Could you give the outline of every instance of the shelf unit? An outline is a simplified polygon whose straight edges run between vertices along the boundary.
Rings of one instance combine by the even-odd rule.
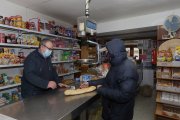
[[[23,67],[23,64],[11,64],[9,65],[0,65],[0,68],[6,68],[19,67]]]
[[[9,65],[0,65],[0,68],[8,68],[19,67],[23,67],[23,64],[11,64]],[[71,60],[69,61],[52,61],[52,64],[67,63],[71,63],[76,61],[75,60]]]
[[[167,116],[169,115],[164,114],[162,104],[157,104],[156,108],[155,115],[160,116],[166,118],[168,118],[170,120],[179,120],[179,118],[176,118],[172,116]]]
[[[157,78],[155,79],[164,80],[173,80],[180,81],[180,79],[174,78]]]
[[[168,116],[163,114],[164,110],[162,108],[163,105],[171,105],[176,107],[180,107],[180,103],[177,103],[165,100],[161,100],[161,95],[163,92],[173,94],[180,95],[180,92],[179,91],[164,89],[167,87],[163,87],[163,89],[156,88],[157,92],[156,101],[156,111],[155,115],[158,116],[166,117],[167,118],[171,120],[171,119],[174,120],[179,120],[180,118],[180,117],[178,118],[176,118],[172,116]],[[156,80],[157,78],[157,82],[162,80],[171,81],[176,81],[180,82],[180,81],[179,79],[171,78],[165,78],[157,77]],[[159,68],[169,68],[169,65],[168,67],[166,66],[156,66]],[[176,68],[176,69],[179,68],[180,68],[180,67],[174,66],[170,66],[171,69]]]
[[[27,48],[31,49],[35,49],[39,47],[37,46],[30,45],[16,44],[12,44],[4,43],[0,43],[0,47],[8,47],[21,48],[26,48],[29,49]],[[73,48],[64,48],[54,47],[53,50],[58,50],[71,51],[81,51],[81,49]]]
[[[59,35],[57,35],[46,33],[41,32],[37,31],[30,30],[21,28],[19,28],[11,26],[0,24],[0,28],[3,29],[1,28],[8,30],[21,31],[25,33],[34,34],[38,34],[39,35],[52,37],[61,38],[73,40],[75,40],[79,41],[79,39],[68,37],[63,36]]]
[[[180,103],[170,101],[164,100],[161,99],[161,93],[159,91],[157,94],[156,101],[157,103],[166,104],[178,106],[180,107]]]
[[[5,31],[12,31],[21,32],[23,34],[31,34],[35,35],[44,36],[52,38],[61,38],[65,40],[75,41],[79,41],[79,39],[69,37],[58,35],[50,34],[36,31],[25,29],[15,27],[6,25],[0,24],[0,29],[3,29]],[[39,47],[37,46],[32,45],[16,44],[0,43],[0,47],[18,48],[29,49],[36,49]],[[3,70],[7,68],[16,68],[23,67],[23,64],[12,64],[8,65],[0,65],[0,69]],[[21,83],[17,83],[19,84],[15,84],[3,86],[0,87],[0,91],[11,89],[21,86]],[[81,51],[81,49],[77,48],[66,48],[54,47],[53,50],[71,51]],[[69,63],[73,63],[77,60],[70,60],[66,61],[52,61],[52,64]],[[79,71],[75,70],[75,71],[63,74],[60,74],[57,76],[61,77],[70,75],[81,72],[82,71]],[[22,77],[21,75],[20,77]]]
[[[157,90],[156,101],[156,106],[155,119],[158,120],[180,120],[180,113],[175,111],[180,111],[180,104],[177,98],[179,95],[180,97],[180,90],[179,86],[180,82],[180,79],[176,78],[173,78],[174,70],[180,70],[180,62],[178,61],[174,61],[170,62],[157,62],[156,81],[157,79],[156,92]],[[174,39],[171,40],[166,38],[168,36],[168,32],[164,29],[162,25],[161,25],[157,27],[157,49],[160,50],[167,50],[170,48],[173,55],[176,46],[180,46],[178,38],[179,39],[180,37],[180,30],[177,31]],[[158,118],[162,118],[163,119],[158,119]],[[167,107],[168,105],[169,107],[169,108]]]
[[[19,84],[14,84],[10,85],[0,86],[0,91],[6,89],[17,87],[21,85],[21,83],[17,83]]]
[[[69,75],[81,72],[82,71],[75,71],[71,72],[62,74],[57,75],[60,77]]]

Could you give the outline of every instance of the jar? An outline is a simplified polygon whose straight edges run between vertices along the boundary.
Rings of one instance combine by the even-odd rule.
[[[22,21],[22,28],[26,29],[26,22]]]
[[[5,43],[5,34],[4,33],[0,33],[0,43]]]
[[[30,24],[27,20],[25,24],[26,25],[26,29],[30,29]]]
[[[18,15],[16,17],[16,27],[17,27],[21,28],[22,26],[22,16]]]
[[[0,24],[3,24],[3,16],[0,16]]]
[[[14,16],[12,16],[13,26],[16,27],[16,17]]]
[[[11,16],[9,19],[9,25],[12,26],[14,25],[13,17]]]
[[[9,35],[5,37],[5,42],[7,43],[11,43],[11,40]]]
[[[14,34],[10,34],[11,43],[13,44],[17,44],[16,37],[16,35]]]
[[[7,17],[5,17],[4,21],[5,25],[9,25],[9,18]]]

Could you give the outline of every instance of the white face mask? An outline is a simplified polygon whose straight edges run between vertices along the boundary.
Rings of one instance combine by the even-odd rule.
[[[52,51],[47,49],[46,48],[45,52],[42,53],[42,54],[44,57],[45,58],[49,57],[51,55]]]

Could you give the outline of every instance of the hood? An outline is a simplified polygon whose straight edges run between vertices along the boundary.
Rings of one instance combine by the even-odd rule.
[[[127,53],[125,49],[124,42],[120,39],[112,39],[112,40],[106,43],[106,47],[109,53],[111,59],[110,61],[112,65],[114,64],[118,64],[120,63],[127,58]]]

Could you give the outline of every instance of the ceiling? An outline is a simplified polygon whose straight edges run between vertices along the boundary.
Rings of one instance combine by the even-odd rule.
[[[168,10],[179,8],[180,4],[180,0],[92,0],[90,4],[90,17],[98,22],[103,22],[108,21],[125,18],[154,13],[157,12]],[[85,0],[7,0],[9,1],[19,5],[21,5],[36,11],[47,15],[67,22],[72,24],[76,24],[76,21],[77,17],[84,16],[85,8]]]

